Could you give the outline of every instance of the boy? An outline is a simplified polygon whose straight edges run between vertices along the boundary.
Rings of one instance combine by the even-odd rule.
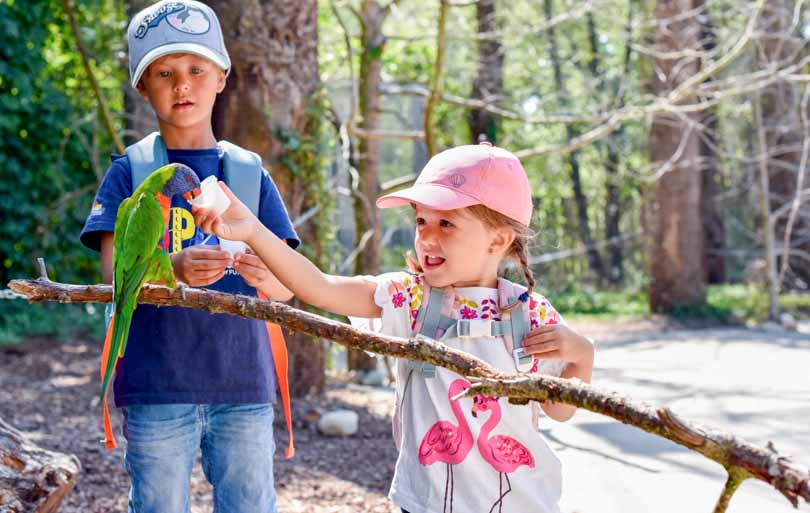
[[[273,478],[273,406],[277,385],[267,330],[261,321],[179,307],[158,307],[142,304],[135,311],[126,352],[117,367],[113,386],[116,406],[123,408],[126,443],[125,463],[132,482],[128,511],[140,513],[186,513],[189,509],[189,482],[198,447],[202,450],[203,471],[214,488],[214,510],[231,513],[276,512]],[[128,30],[131,83],[151,105],[158,120],[160,135],[154,134],[128,148],[126,156],[114,156],[81,235],[83,244],[100,252],[104,281],[112,282],[113,228],[118,207],[147,173],[165,162],[180,162],[194,169],[201,181],[212,174],[231,183],[241,182],[247,196],[257,191],[256,208],[262,222],[293,248],[300,244],[275,185],[255,154],[215,139],[210,121],[216,96],[224,87],[230,64],[217,16],[207,5],[191,0],[157,2],[134,16]],[[236,261],[216,244],[201,245],[205,235],[195,227],[189,204],[179,196],[173,200],[169,228],[162,244],[170,252],[176,279],[193,286],[256,296],[257,292],[279,301],[292,297],[255,255],[248,253]],[[255,185],[244,184],[255,166]]]

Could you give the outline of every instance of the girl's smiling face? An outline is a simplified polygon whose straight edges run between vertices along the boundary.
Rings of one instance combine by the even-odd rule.
[[[415,253],[429,285],[435,287],[468,287],[473,286],[497,288],[497,271],[502,258],[514,238],[514,234],[508,227],[494,228],[489,226],[465,209],[445,211],[432,209],[416,204],[414,208],[416,229],[415,240]]]

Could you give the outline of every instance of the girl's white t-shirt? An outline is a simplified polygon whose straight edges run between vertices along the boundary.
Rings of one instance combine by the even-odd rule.
[[[504,398],[465,397],[452,401],[448,394],[453,383],[464,378],[444,368],[437,368],[435,377],[427,378],[409,366],[407,360],[398,360],[396,367],[396,398],[401,426],[395,426],[394,433],[401,433],[401,440],[397,440],[400,449],[389,496],[397,505],[411,513],[464,512],[488,512],[502,495],[502,503],[494,510],[506,513],[556,513],[561,492],[561,463],[534,424],[532,405],[512,405]],[[420,276],[399,272],[369,278],[376,282],[375,303],[382,308],[381,325],[375,321],[369,325],[388,335],[412,337],[417,312],[421,304],[424,290]],[[500,320],[497,307],[498,292],[495,288],[470,287],[451,289],[455,295],[452,317],[460,319],[485,319]],[[515,362],[501,337],[445,338],[443,343],[481,358],[498,370],[517,373]],[[544,325],[564,322],[544,296],[534,293],[529,302],[532,329]],[[559,376],[567,364],[560,360],[535,360],[532,371]],[[487,407],[472,415],[474,401]],[[364,324],[358,319],[351,319],[358,324]]]

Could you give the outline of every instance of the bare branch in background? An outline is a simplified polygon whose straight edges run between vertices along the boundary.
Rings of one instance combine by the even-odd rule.
[[[446,31],[448,4],[448,0],[440,0],[440,8],[438,20],[438,29],[436,41],[436,54],[431,81],[430,93],[425,110],[424,117],[424,130],[425,140],[427,147],[428,156],[431,157],[437,153],[437,147],[435,137],[435,129],[433,116],[443,91],[444,71],[444,63],[446,43]]]
[[[808,153],[810,153],[810,122],[808,119],[808,103],[810,99],[810,87],[806,86],[801,103],[801,116],[803,132],[803,144],[801,158],[796,174],[796,193],[794,198],[790,205],[790,211],[783,238],[782,263],[777,284],[777,291],[781,290],[783,286],[786,273],[789,267],[790,253],[790,244],[793,228],[797,218],[803,195],[805,192],[803,189],[805,176],[807,172]],[[777,212],[773,212],[774,217],[778,217]]]
[[[86,74],[97,101],[105,127],[118,153],[122,155],[125,151],[122,141],[116,132],[112,124],[111,118],[107,104],[97,80],[90,64],[88,53],[84,45],[81,35],[81,31],[70,0],[61,0],[64,9],[72,29],[78,51],[79,51]]]

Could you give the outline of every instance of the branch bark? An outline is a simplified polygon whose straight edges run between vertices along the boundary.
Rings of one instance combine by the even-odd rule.
[[[208,290],[188,288],[183,292],[156,285],[146,285],[140,293],[139,302],[162,306],[182,306],[205,310],[211,313],[224,313],[284,324],[287,329],[329,339],[350,348],[360,348],[380,354],[439,365],[470,379],[473,385],[468,393],[509,397],[511,401],[519,403],[550,400],[573,405],[607,416],[683,445],[724,466],[734,480],[752,477],[768,483],[784,495],[795,507],[801,498],[810,503],[810,472],[804,467],[779,454],[770,444],[768,448],[759,447],[722,431],[681,419],[666,407],[656,407],[631,400],[582,382],[553,377],[510,374],[497,371],[487,363],[473,356],[422,336],[406,339],[359,330],[345,324],[275,302],[261,301],[253,297],[234,295]],[[32,302],[45,301],[106,303],[112,300],[112,288],[107,285],[73,285],[39,279],[35,280],[13,280],[8,287]],[[721,500],[728,500],[734,491],[727,488],[721,495]]]
[[[72,489],[79,477],[81,466],[76,456],[48,450],[37,446],[17,430],[0,418],[0,512],[9,513],[23,512],[38,513],[54,513],[58,511],[62,502]]]

